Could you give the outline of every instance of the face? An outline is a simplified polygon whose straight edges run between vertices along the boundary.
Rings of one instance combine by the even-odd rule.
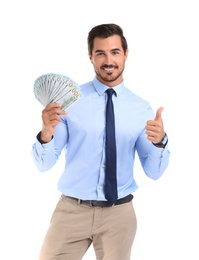
[[[94,47],[92,53],[93,54],[89,54],[89,57],[93,65],[96,75],[97,79],[104,84],[105,84],[110,87],[113,87],[121,83],[123,79],[123,73],[125,65],[125,62],[127,58],[128,52],[124,53],[121,42],[120,36],[116,35],[103,39],[98,37],[94,39]]]

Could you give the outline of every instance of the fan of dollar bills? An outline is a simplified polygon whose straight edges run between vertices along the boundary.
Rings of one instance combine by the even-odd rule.
[[[34,89],[33,87],[35,98],[44,106],[45,106],[50,103],[54,102],[62,104],[61,109],[64,109],[63,110],[67,108],[82,97],[82,94],[80,90],[79,86],[74,80],[67,76],[59,74],[53,73],[47,73],[49,74],[44,74],[40,76],[35,80],[34,85]]]

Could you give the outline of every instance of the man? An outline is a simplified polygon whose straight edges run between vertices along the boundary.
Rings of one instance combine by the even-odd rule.
[[[149,178],[156,180],[163,174],[168,165],[170,154],[168,148],[168,140],[165,132],[161,115],[164,108],[159,108],[155,114],[147,101],[144,100],[126,88],[123,77],[123,73],[128,54],[127,42],[123,34],[123,30],[117,24],[103,24],[92,28],[88,35],[88,54],[96,75],[93,80],[80,86],[83,97],[65,111],[60,109],[61,104],[54,103],[48,104],[42,112],[42,118],[43,124],[41,132],[37,135],[36,141],[33,145],[32,150],[34,162],[40,171],[46,171],[52,168],[61,154],[62,149],[64,149],[66,162],[64,171],[58,183],[58,188],[61,193],[61,197],[53,213],[50,225],[41,249],[40,260],[78,260],[82,258],[92,242],[98,260],[130,260],[131,249],[136,232],[137,224],[132,202],[132,195],[138,187],[134,178],[134,168],[135,151],[138,154],[143,170]],[[108,99],[107,89],[115,89],[112,98],[114,116],[110,119],[106,119]],[[112,138],[111,153],[107,152],[110,141],[106,140],[107,135]],[[112,121],[115,129],[107,130],[107,125]],[[116,172],[110,181],[105,179]]]

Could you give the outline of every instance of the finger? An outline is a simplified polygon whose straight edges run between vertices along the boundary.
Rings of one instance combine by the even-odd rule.
[[[144,128],[151,130],[157,127],[161,127],[162,126],[162,122],[154,120],[148,120],[146,124],[146,127]]]
[[[48,104],[44,110],[43,108],[42,114],[51,115],[55,114],[59,115],[63,114],[64,115],[68,113],[64,110],[63,110],[60,108],[61,104],[53,103],[50,104]]]
[[[59,115],[57,116],[61,115],[65,115],[68,113],[66,111],[58,108],[53,108],[50,110],[44,112],[50,116],[55,115]]]
[[[161,107],[156,111],[156,115],[154,120],[159,121],[163,120],[162,119],[161,115],[164,108],[162,107]]]
[[[44,110],[48,110],[47,111],[52,109],[55,108],[60,108],[61,106],[61,104],[59,103],[49,103],[45,108]]]
[[[58,112],[57,109],[53,110],[55,109],[48,111],[43,111],[42,116],[42,118],[45,124],[52,122],[50,121],[55,121],[60,122],[61,120],[61,116],[60,118],[61,111],[60,113],[58,109]]]
[[[152,142],[157,143],[157,140],[158,136],[156,135],[149,135],[148,134],[147,139]]]

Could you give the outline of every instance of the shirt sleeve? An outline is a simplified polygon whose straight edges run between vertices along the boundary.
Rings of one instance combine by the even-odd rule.
[[[35,164],[39,171],[43,172],[48,170],[52,168],[54,166],[58,159],[61,153],[63,148],[66,146],[68,138],[68,134],[66,122],[62,121],[56,126],[54,135],[51,141],[47,143],[43,143],[43,144],[39,142],[39,136],[40,132],[36,137],[36,140],[32,147],[32,154],[33,160]],[[58,138],[61,134],[62,138]]]
[[[146,136],[145,131],[143,131],[143,132],[136,142],[136,146],[139,158],[143,169],[146,175],[150,178],[155,180],[161,177],[164,172],[169,164],[170,152],[168,148],[168,142],[165,148],[159,148],[155,146],[148,140]]]

